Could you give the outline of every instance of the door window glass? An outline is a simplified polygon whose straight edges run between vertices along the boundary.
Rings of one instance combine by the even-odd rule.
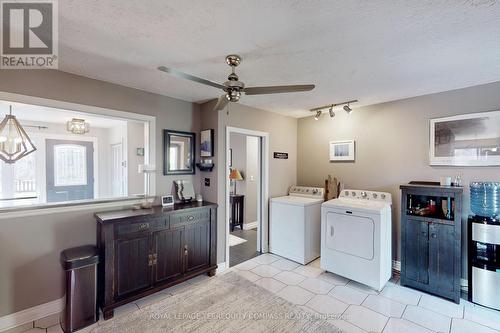
[[[66,144],[54,146],[54,186],[70,186],[87,185],[87,171],[86,148],[85,146]]]

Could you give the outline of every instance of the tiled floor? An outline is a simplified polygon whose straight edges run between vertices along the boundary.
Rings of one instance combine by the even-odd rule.
[[[237,228],[230,233],[240,238],[247,240],[247,242],[230,247],[230,267],[231,267],[255,257],[261,253],[256,251],[257,247],[257,229],[243,230]]]
[[[478,333],[500,333],[500,312],[484,308],[462,300],[460,305],[399,285],[399,278],[392,278],[382,291],[378,292],[365,286],[337,275],[320,270],[318,259],[306,267],[272,254],[264,254],[238,265],[231,269],[256,284],[312,313],[328,315],[329,321],[345,332],[378,332],[411,333],[415,332]]]
[[[351,333],[381,332],[400,333],[436,332],[457,333],[500,333],[500,311],[490,310],[462,300],[460,305],[415,290],[400,286],[397,278],[391,279],[381,293],[337,275],[322,271],[319,267],[319,259],[306,266],[302,266],[283,258],[270,254],[264,254],[226,270],[235,272],[252,282],[314,314],[322,315],[330,322],[344,332]],[[115,310],[115,317],[121,316],[150,304],[165,299],[197,284],[203,283],[209,276],[204,275],[128,304]],[[57,315],[27,325],[14,332],[47,333],[58,333],[62,332],[57,323]],[[78,332],[89,333],[94,325]]]

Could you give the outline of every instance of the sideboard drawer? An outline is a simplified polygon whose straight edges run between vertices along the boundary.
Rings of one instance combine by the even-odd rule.
[[[201,210],[198,210],[188,213],[175,214],[171,215],[170,219],[171,219],[172,226],[186,224],[195,223],[201,221],[209,220],[210,218],[210,214],[211,210],[209,209],[205,209]]]
[[[118,224],[115,226],[116,234],[119,236],[143,232],[149,232],[169,228],[168,218],[164,217],[157,217],[155,218],[135,218],[130,220],[123,224]]]

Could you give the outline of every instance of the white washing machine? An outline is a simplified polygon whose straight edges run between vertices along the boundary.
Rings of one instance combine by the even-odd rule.
[[[321,256],[320,268],[366,285],[377,290],[381,290],[390,278],[392,273],[391,246],[392,242],[391,231],[391,209],[392,199],[390,193],[354,190],[343,190],[338,198],[322,203]]]
[[[289,195],[280,197],[272,198],[270,204],[270,252],[302,264],[307,264],[320,256],[321,205],[324,201],[324,188],[296,186],[292,186],[289,191]]]

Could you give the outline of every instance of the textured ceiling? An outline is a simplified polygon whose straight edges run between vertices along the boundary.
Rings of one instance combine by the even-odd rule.
[[[227,54],[238,53],[244,58],[237,71],[246,86],[315,83],[317,88],[310,92],[261,96],[243,96],[241,102],[248,105],[297,117],[308,115],[308,108],[351,99],[360,99],[360,106],[491,82],[500,81],[500,4],[493,0],[417,0],[411,1],[365,0],[324,1],[314,0],[257,0],[253,1],[189,0],[168,1],[162,0],[66,0],[59,1],[60,27],[60,70],[195,102],[201,102],[218,97],[221,93],[217,89],[175,78],[156,70],[160,64],[218,82],[225,81],[230,69],[223,60]]]

